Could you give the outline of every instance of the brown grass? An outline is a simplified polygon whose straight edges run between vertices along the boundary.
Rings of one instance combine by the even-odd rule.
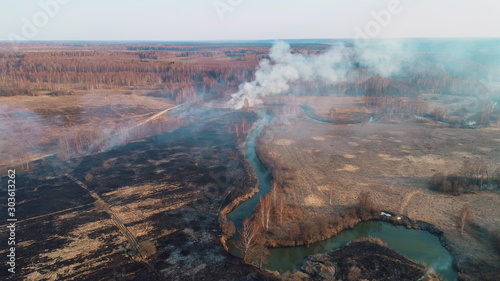
[[[287,125],[277,124],[272,127],[268,135],[278,139],[286,138],[295,142],[292,146],[278,146],[270,139],[260,143],[259,153],[266,163],[272,167],[274,178],[285,187],[288,202],[295,202],[312,213],[334,215],[340,211],[345,210],[356,204],[356,197],[362,191],[370,191],[373,201],[384,210],[399,215],[405,215],[414,220],[429,222],[442,230],[454,253],[458,254],[460,261],[467,259],[484,261],[493,269],[500,271],[500,256],[494,253],[490,244],[485,244],[468,235],[461,236],[456,221],[461,205],[468,204],[474,216],[474,222],[486,229],[498,229],[500,222],[500,200],[500,192],[477,192],[460,196],[450,196],[433,192],[428,189],[430,178],[435,172],[452,173],[459,169],[464,159],[482,159],[489,165],[490,172],[500,168],[500,151],[494,144],[500,137],[500,130],[495,128],[469,130],[437,127],[403,120],[389,124],[380,122],[368,124],[344,125],[323,124],[306,119],[298,119]],[[328,98],[323,97],[316,99],[308,97],[309,105],[318,108],[328,103]],[[329,207],[329,195],[324,186],[334,185],[333,207]],[[319,137],[324,137],[325,141],[310,141]],[[331,104],[338,99],[332,97]],[[344,98],[353,102],[355,98]],[[358,110],[355,105],[353,110]],[[345,102],[342,106],[348,106]]]
[[[2,97],[3,110],[0,116],[0,122],[6,126],[5,131],[0,138],[0,165],[15,166],[27,161],[33,161],[46,155],[57,154],[64,157],[69,153],[78,153],[73,146],[77,144],[84,146],[99,139],[110,140],[124,130],[138,125],[164,110],[174,106],[163,99],[143,96],[135,94],[125,96],[118,90],[103,90],[90,93],[81,91],[71,96],[46,96],[32,97],[28,96]],[[175,121],[174,118],[163,115],[162,122]]]

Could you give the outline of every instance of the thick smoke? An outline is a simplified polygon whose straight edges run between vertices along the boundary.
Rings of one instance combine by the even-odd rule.
[[[363,66],[369,69],[373,73],[385,77],[389,77],[400,74],[405,64],[411,62],[413,58],[410,45],[405,43],[404,39],[395,39],[391,40],[377,40],[369,42],[369,44],[361,46],[356,46],[355,51],[358,62]]]
[[[329,83],[335,83],[344,80],[347,72],[346,65],[344,65],[346,58],[345,48],[341,47],[333,48],[323,54],[315,56],[305,56],[301,54],[293,54],[290,49],[290,45],[282,41],[278,41],[272,48],[269,55],[270,60],[265,59],[260,62],[255,75],[255,80],[251,82],[246,82],[240,85],[238,92],[232,95],[232,99],[228,103],[229,107],[241,108],[244,104],[246,98],[251,106],[258,103],[258,99],[267,96],[285,93],[290,90],[291,84],[302,81],[307,82],[319,81]]]
[[[321,54],[309,56],[292,53],[289,43],[281,41],[276,42],[271,49],[269,55],[270,59],[265,59],[260,62],[255,74],[255,80],[241,84],[237,93],[232,94],[232,99],[227,103],[228,107],[238,109],[244,106],[246,99],[250,106],[260,103],[260,98],[287,93],[295,85],[301,82],[316,82],[326,84],[333,84],[345,81],[354,74],[355,61],[367,68],[374,74],[386,77],[399,72],[402,64],[410,59],[403,51],[403,42],[399,40],[390,40],[383,43],[374,43],[359,47],[350,48],[342,45],[333,47]]]

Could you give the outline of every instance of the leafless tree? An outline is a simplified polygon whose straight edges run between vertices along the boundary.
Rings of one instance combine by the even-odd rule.
[[[265,228],[267,232],[269,229],[269,223],[271,218],[272,202],[272,198],[269,194],[264,197],[260,197],[259,207],[262,226],[264,228]]]
[[[268,260],[270,253],[269,249],[265,246],[265,240],[261,238],[259,238],[254,248],[251,250],[249,259],[251,263],[255,264],[256,265],[261,269],[263,265],[268,263]]]
[[[328,194],[329,202],[329,206],[332,206],[332,202],[334,194],[334,189],[335,189],[333,185],[331,185],[330,187],[329,185]]]
[[[368,191],[363,191],[359,193],[357,205],[358,211],[359,212],[361,216],[362,215],[373,211],[374,207],[373,201],[372,201],[371,197],[371,193]]]
[[[245,98],[244,103],[244,105],[242,109],[246,112],[247,110],[248,112],[249,107],[249,103],[248,98]]]
[[[435,118],[436,126],[440,120],[444,120],[447,113],[447,110],[443,108],[439,107],[435,107],[431,114],[433,114]]]
[[[271,188],[270,193],[272,197],[272,200],[273,206],[276,206],[277,200],[277,195],[279,188],[277,183],[275,182],[273,182]]]
[[[470,225],[471,221],[472,218],[470,217],[472,216],[471,211],[468,205],[466,204],[460,209],[461,227],[461,235],[463,235],[464,231],[464,229]]]
[[[279,213],[279,224],[282,225],[283,223],[283,218],[285,210],[284,194],[281,192],[279,192],[277,200],[278,200],[277,207],[277,213]]]
[[[240,238],[238,242],[236,243],[236,247],[242,252],[243,258],[247,263],[252,255],[252,252],[259,243],[259,239],[260,229],[259,225],[253,222],[249,219],[246,219],[243,223],[243,227],[239,230]]]

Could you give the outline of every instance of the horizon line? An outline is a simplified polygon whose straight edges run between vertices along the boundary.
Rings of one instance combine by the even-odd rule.
[[[93,43],[91,42],[102,43],[128,43],[126,42],[135,43],[213,43],[236,42],[262,42],[285,41],[321,41],[356,40],[359,38],[345,37],[339,37],[337,38],[285,38],[263,39],[224,39],[196,40],[198,39],[190,40],[164,40],[130,39],[96,40],[98,39],[58,39],[36,40],[0,40],[0,43],[8,43],[12,44],[21,43],[41,43],[74,42],[86,42]],[[376,38],[370,38],[364,40],[398,40],[431,39],[474,39],[478,40],[485,39],[500,39],[500,37],[456,37],[450,36],[448,37],[398,37]]]

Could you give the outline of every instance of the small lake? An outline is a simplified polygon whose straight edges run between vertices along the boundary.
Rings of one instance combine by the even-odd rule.
[[[360,223],[352,229],[346,230],[329,239],[311,244],[309,247],[303,246],[293,247],[271,248],[271,255],[268,263],[265,267],[270,270],[285,271],[290,270],[295,266],[300,264],[307,256],[330,251],[341,247],[351,241],[369,236],[381,239],[397,252],[415,261],[429,265],[447,281],[453,281],[457,280],[457,274],[452,266],[453,260],[451,253],[442,246],[438,238],[427,231],[408,229],[402,226],[397,226],[381,221],[369,221]],[[271,118],[264,110],[258,111],[260,121],[251,133],[247,141],[246,158],[254,168],[259,180],[259,193],[240,205],[227,215],[228,219],[234,223],[237,229],[242,228],[242,222],[252,214],[259,201],[259,197],[268,193],[270,189],[272,178],[266,167],[259,159],[256,152],[256,141],[265,126]],[[239,252],[234,245],[233,240],[239,238],[237,234],[228,241],[229,252],[236,256],[240,256]]]

